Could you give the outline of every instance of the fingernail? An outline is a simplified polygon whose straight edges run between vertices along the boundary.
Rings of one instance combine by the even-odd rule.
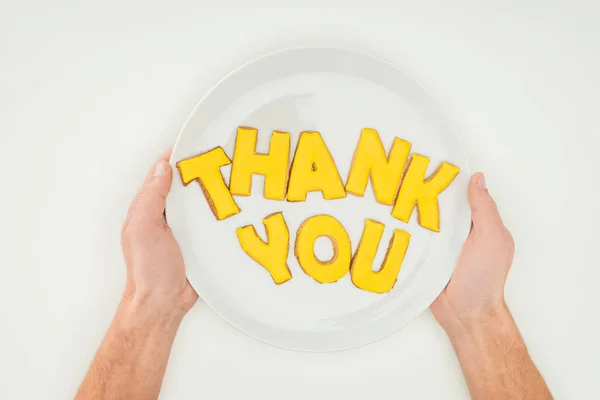
[[[154,176],[160,176],[164,175],[166,171],[166,167],[164,162],[161,161],[156,164],[154,172]]]
[[[485,178],[483,174],[478,178],[478,187],[481,189],[487,189]]]

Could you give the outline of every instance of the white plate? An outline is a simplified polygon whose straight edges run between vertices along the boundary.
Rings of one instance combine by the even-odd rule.
[[[314,351],[332,351],[362,346],[389,335],[409,322],[429,306],[449,280],[462,244],[469,231],[470,217],[466,194],[470,171],[458,136],[427,93],[415,82],[389,63],[356,52],[331,48],[295,48],[266,55],[237,69],[216,85],[197,105],[179,135],[171,159],[171,164],[221,145],[231,159],[237,126],[250,126],[259,129],[257,152],[267,152],[272,130],[288,131],[292,136],[292,155],[300,131],[315,130],[321,133],[345,181],[362,127],[376,128],[388,151],[395,136],[412,141],[412,151],[431,157],[430,174],[440,162],[447,161],[462,168],[460,174],[440,197],[441,233],[433,233],[419,227],[415,214],[407,225],[390,216],[391,209],[376,202],[369,184],[364,197],[348,196],[344,199],[324,201],[319,192],[310,193],[305,203],[293,203],[263,199],[263,177],[254,177],[251,197],[235,197],[242,213],[218,222],[211,212],[197,182],[184,187],[176,172],[167,204],[168,221],[181,247],[186,262],[189,281],[204,301],[225,319],[244,332],[267,343],[291,349]],[[287,261],[294,278],[281,285],[275,285],[267,272],[242,251],[235,233],[237,228],[251,223],[264,238],[263,217],[278,211],[283,211],[292,241],[301,222],[311,215],[329,214],[341,221],[349,234],[354,252],[362,233],[365,219],[370,218],[386,224],[382,243],[388,242],[394,229],[404,229],[413,235],[395,287],[388,294],[380,295],[356,289],[348,275],[336,283],[320,285],[302,271],[291,250]],[[316,243],[315,252],[322,257],[332,254],[329,242],[325,239]],[[375,261],[377,266],[382,261],[386,246],[381,245]],[[227,182],[230,170],[229,166],[221,169]]]

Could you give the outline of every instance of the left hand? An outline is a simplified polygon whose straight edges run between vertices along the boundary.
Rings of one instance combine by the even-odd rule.
[[[124,295],[125,299],[149,306],[156,311],[175,312],[185,314],[194,305],[198,296],[187,280],[182,253],[164,217],[166,198],[170,190],[172,179],[172,170],[168,162],[171,150],[164,153],[147,174],[144,184],[138,192],[130,206],[127,217],[122,229],[121,244],[127,269],[127,280]]]

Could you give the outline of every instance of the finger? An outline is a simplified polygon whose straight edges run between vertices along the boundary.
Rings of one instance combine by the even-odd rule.
[[[171,146],[164,151],[159,158],[159,160],[169,162],[173,150],[173,146]]]
[[[164,222],[163,216],[165,211],[166,199],[171,187],[172,177],[172,170],[168,162],[168,158],[165,153],[151,168],[145,181],[141,189],[140,189],[130,207],[130,217],[137,217],[148,222]]]
[[[159,158],[158,161],[164,161],[168,163],[170,159],[171,153],[172,155],[173,146],[171,146],[162,153]],[[154,174],[154,170],[151,168],[148,172],[145,178],[145,182],[146,182],[153,178]]]
[[[471,178],[468,191],[468,195],[472,216],[472,222],[474,229],[491,228],[503,224],[496,205],[487,188],[484,175],[481,173],[475,173]]]

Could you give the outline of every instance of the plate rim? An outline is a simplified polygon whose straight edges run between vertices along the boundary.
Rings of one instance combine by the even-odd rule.
[[[467,173],[470,177],[472,173],[468,156],[461,136],[453,121],[426,88],[413,76],[395,64],[379,56],[347,47],[319,44],[317,45],[301,45],[284,47],[261,54],[239,65],[226,74],[213,85],[200,99],[195,105],[185,120],[177,134],[176,140],[173,145],[169,163],[173,167],[175,161],[173,157],[180,143],[183,134],[192,120],[197,111],[217,88],[231,77],[248,67],[270,57],[300,50],[326,50],[341,51],[368,58],[385,64],[404,76],[419,88],[436,109],[447,125],[448,130],[454,134],[464,161],[463,171]],[[396,333],[427,311],[431,304],[411,318],[407,318],[405,323],[373,339],[360,344],[342,346],[331,349],[319,349],[296,347],[270,341],[248,331],[226,317],[212,304],[203,298],[192,282],[188,280],[202,301],[208,305],[218,316],[239,331],[250,337],[268,345],[282,349],[311,353],[330,353],[361,348],[380,341]],[[448,277],[444,279],[444,284],[435,296],[434,301],[440,295],[447,285],[457,264],[452,267]],[[167,216],[168,200],[165,209],[165,216]],[[175,172],[172,178],[175,179]],[[468,237],[469,228],[466,235]]]

